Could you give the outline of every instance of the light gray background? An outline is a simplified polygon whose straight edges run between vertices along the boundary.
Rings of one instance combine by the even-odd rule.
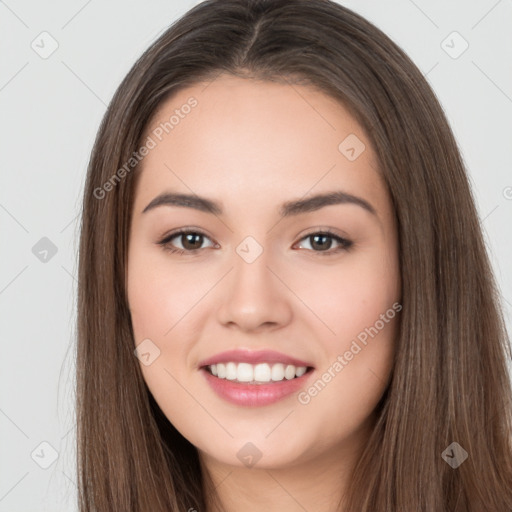
[[[10,0],[0,3],[0,93],[2,153],[0,195],[0,216],[2,257],[0,271],[1,354],[0,363],[0,511],[76,511],[75,437],[73,404],[76,285],[79,211],[86,167],[93,140],[106,107],[121,80],[138,57],[168,25],[198,1],[63,1],[45,2]],[[453,1],[401,0],[340,2],[368,18],[399,44],[423,71],[442,103],[460,145],[472,181],[492,261],[504,299],[508,329],[511,325],[512,282],[510,226],[512,218],[512,30],[512,0]],[[51,240],[58,250],[43,263],[31,250],[43,236]],[[37,53],[51,49],[52,37],[58,44],[57,50],[45,60]],[[456,31],[470,44],[467,50],[455,59],[465,42],[451,32]],[[59,456],[46,470],[40,466],[52,463],[52,449],[43,443],[49,443]],[[52,36],[39,36],[45,30]]]

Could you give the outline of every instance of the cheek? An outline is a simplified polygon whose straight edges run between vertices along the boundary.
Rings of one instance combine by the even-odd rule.
[[[169,313],[173,309],[169,309],[168,304],[172,299],[168,290],[158,285],[158,281],[146,270],[132,266],[130,276],[128,283],[128,298],[134,335],[136,344],[140,342],[142,339],[149,338],[153,340],[158,344],[165,333],[171,326],[171,319]]]
[[[163,343],[170,339],[176,330],[182,327],[181,322],[201,299],[208,290],[212,277],[201,276],[200,272],[189,273],[167,264],[165,258],[159,257],[155,258],[153,253],[146,254],[142,251],[134,251],[129,258],[127,288],[130,311],[136,342],[143,338],[154,338],[156,344]]]
[[[400,276],[396,258],[382,258],[383,251],[376,251],[361,257],[347,258],[346,265],[339,265],[334,272],[332,268],[316,274],[314,280],[308,280],[300,293],[307,298],[308,304],[317,317],[315,323],[324,355],[317,380],[305,393],[301,402],[311,410],[321,411],[328,416],[332,415],[333,425],[343,412],[350,411],[350,418],[344,418],[354,428],[373,410],[385,389],[391,372],[400,312]]]
[[[201,296],[201,286],[192,286],[188,276],[185,280],[185,273],[173,271],[142,250],[133,250],[129,257],[127,289],[135,346],[141,344],[145,352],[150,353],[150,360],[147,365],[141,357],[139,363],[143,378],[156,401],[169,419],[180,424],[188,418],[197,415],[197,411],[188,411],[192,404],[179,382],[185,382],[188,347],[188,340],[192,340],[193,336],[188,328],[189,324],[187,315]]]
[[[318,329],[325,332],[324,339],[328,348],[338,350],[343,349],[347,342],[377,323],[377,328],[384,331],[381,316],[385,315],[387,320],[396,316],[393,309],[388,316],[386,312],[400,299],[400,276],[397,261],[394,254],[386,258],[382,249],[358,254],[348,254],[346,259],[338,265],[318,268],[313,275],[305,270],[295,274],[300,275],[293,286],[299,296],[303,297],[310,310],[315,316]],[[308,275],[312,277],[304,279]],[[390,323],[386,321],[386,326]]]

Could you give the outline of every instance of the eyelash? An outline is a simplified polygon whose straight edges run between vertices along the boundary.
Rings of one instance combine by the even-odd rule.
[[[196,234],[201,235],[206,238],[210,238],[199,229],[189,230],[184,230],[184,229],[166,235],[163,239],[156,243],[164,248],[164,250],[174,254],[182,255],[186,253],[190,255],[195,255],[201,248],[190,250],[179,249],[171,246],[171,240],[181,235],[192,234]],[[311,251],[317,253],[322,256],[330,256],[338,253],[342,251],[347,251],[351,249],[353,242],[337,235],[328,229],[324,229],[326,230],[311,232],[299,240],[301,241],[316,235],[323,235],[333,239],[339,243],[341,247],[339,247],[335,250],[319,251],[314,251],[312,248]]]

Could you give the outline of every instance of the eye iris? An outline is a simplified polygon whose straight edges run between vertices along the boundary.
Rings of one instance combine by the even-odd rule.
[[[182,240],[185,240],[185,243],[183,243],[183,247],[186,249],[193,250],[201,247],[203,240],[203,235],[196,233],[188,233],[190,234],[182,235]]]
[[[311,245],[314,249],[316,244],[316,248],[323,249],[328,249],[331,247],[332,241],[331,237],[327,235],[319,234],[317,234],[310,237],[313,241]],[[321,242],[317,242],[320,238]],[[326,241],[327,239],[328,243],[326,245]]]

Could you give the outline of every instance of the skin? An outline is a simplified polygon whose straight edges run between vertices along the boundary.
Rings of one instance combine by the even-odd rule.
[[[143,159],[135,196],[129,246],[127,290],[136,345],[148,338],[161,352],[151,365],[140,365],[144,380],[167,418],[198,449],[204,470],[213,476],[224,511],[332,510],[344,493],[350,472],[364,447],[375,419],[374,409],[385,390],[391,374],[399,312],[306,404],[300,404],[296,393],[274,404],[258,407],[237,406],[222,399],[210,388],[198,367],[199,362],[222,351],[238,348],[275,350],[309,362],[315,369],[304,388],[308,388],[350,348],[352,341],[400,299],[397,232],[391,201],[378,171],[377,159],[362,128],[341,104],[310,86],[295,86],[222,75],[212,82],[184,89],[161,106],[148,127],[147,135],[193,95],[199,103]],[[372,203],[376,216],[355,204],[337,204],[295,216],[280,218],[278,209],[283,202],[340,189]],[[165,205],[140,213],[158,194],[171,191],[209,197],[223,204],[222,216],[181,206]],[[174,229],[196,227],[207,235],[196,254],[172,254],[157,243]],[[308,235],[320,232],[326,228],[354,242],[350,250],[342,250],[336,239],[327,239],[323,252]],[[352,162],[337,147],[349,134],[356,134],[367,148]],[[250,264],[235,251],[246,236],[252,236],[264,251]],[[263,454],[254,467],[247,467],[236,454],[249,441]],[[168,244],[177,248],[192,247],[179,235]]]

